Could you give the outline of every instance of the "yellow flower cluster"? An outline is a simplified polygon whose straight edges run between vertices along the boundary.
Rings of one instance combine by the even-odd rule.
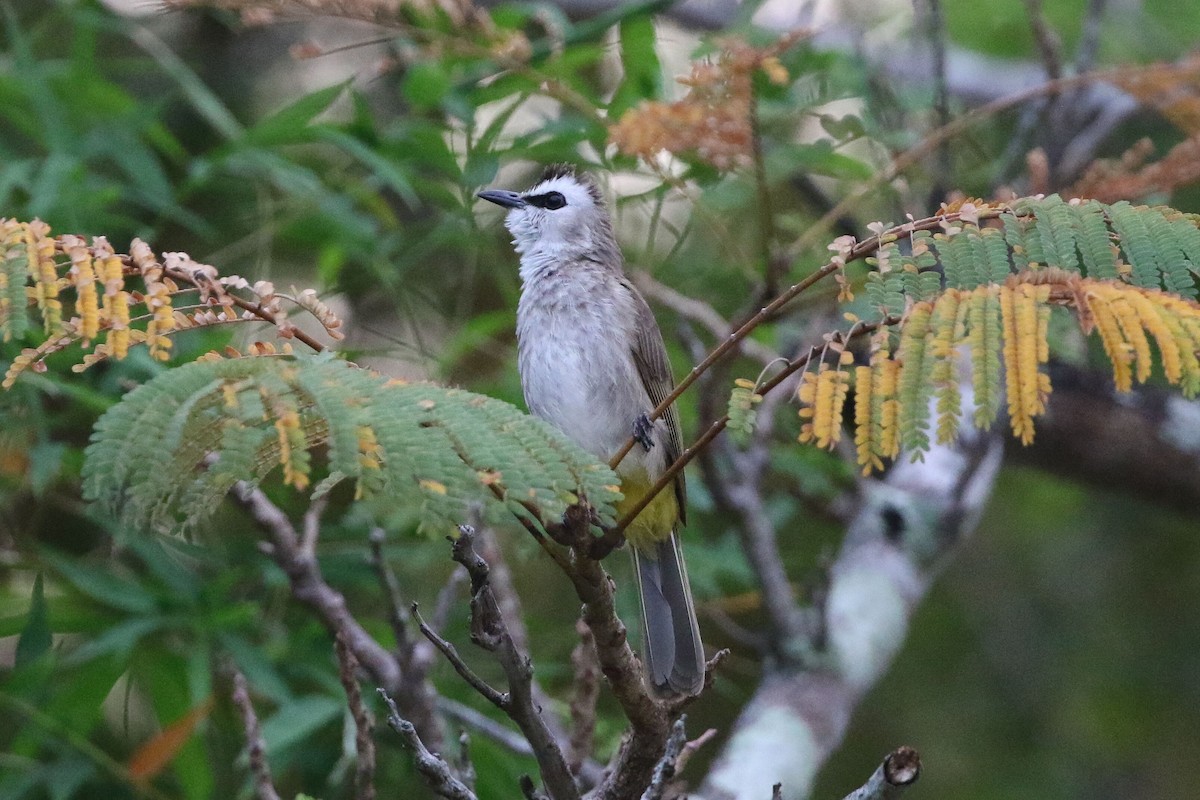
[[[1049,321],[1053,306],[1072,308],[1085,334],[1096,330],[1112,365],[1116,389],[1126,391],[1151,377],[1156,351],[1165,379],[1191,397],[1200,392],[1200,303],[1165,292],[1134,286],[1119,280],[1090,279],[1062,269],[1045,268],[1013,275],[1002,284],[985,284],[972,289],[946,288],[934,298],[913,304],[902,324],[895,356],[888,351],[890,333],[884,329],[874,336],[870,366],[842,369],[853,361],[844,353],[836,370],[823,363],[815,374],[806,374],[798,393],[803,423],[800,440],[831,449],[841,438],[846,384],[854,378],[854,438],[858,461],[866,475],[906,448],[916,455],[928,446],[927,432],[932,416],[937,418],[936,439],[943,444],[958,434],[962,402],[962,385],[969,368],[974,395],[976,427],[991,426],[1004,395],[1013,435],[1027,445],[1034,440],[1034,420],[1043,413],[1053,386],[1044,368],[1049,359]]]
[[[815,442],[818,447],[831,448],[840,440],[843,411],[849,388],[849,373],[841,367],[854,361],[850,352],[841,352],[839,356],[839,364],[835,367],[821,362],[816,373],[805,372],[797,392],[798,398],[802,405],[799,414],[804,421],[799,438],[802,443]]]

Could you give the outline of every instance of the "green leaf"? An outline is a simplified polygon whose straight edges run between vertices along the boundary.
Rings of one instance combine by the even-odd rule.
[[[609,116],[614,119],[643,100],[657,98],[661,93],[661,81],[662,71],[656,50],[656,33],[653,18],[647,14],[640,14],[624,18],[619,25],[619,37],[621,49],[621,59],[624,76],[609,105]]]
[[[35,661],[50,650],[52,645],[52,638],[44,592],[43,575],[39,572],[35,579],[27,621],[19,637],[15,652],[15,666],[19,668]]]
[[[343,702],[330,697],[317,695],[298,698],[282,706],[278,711],[263,722],[262,733],[268,754],[277,754],[281,751],[298,743],[314,731],[337,720],[343,713]]]
[[[410,67],[403,81],[402,88],[405,98],[419,109],[429,110],[438,107],[453,88],[453,84],[445,69],[439,62],[431,61],[417,63]]]
[[[311,137],[309,125],[315,117],[324,112],[339,98],[349,85],[348,81],[309,94],[286,106],[260,121],[246,132],[244,139],[247,143],[257,146],[268,147],[309,141]]]
[[[89,565],[80,565],[68,557],[48,553],[43,556],[54,568],[61,575],[83,593],[111,607],[138,614],[148,614],[157,608],[157,599],[139,584],[118,577],[111,572]]]

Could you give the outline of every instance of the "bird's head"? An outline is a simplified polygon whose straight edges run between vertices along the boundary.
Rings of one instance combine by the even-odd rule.
[[[571,258],[609,250],[613,245],[613,234],[610,220],[598,188],[588,176],[577,173],[572,165],[552,165],[545,170],[537,183],[525,192],[491,189],[478,192],[478,197],[509,209],[505,224],[513,236],[515,248],[519,254],[534,253],[545,256]]]

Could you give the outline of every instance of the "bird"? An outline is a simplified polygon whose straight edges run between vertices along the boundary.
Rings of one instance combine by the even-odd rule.
[[[509,210],[504,220],[519,258],[521,289],[517,312],[518,368],[525,401],[532,415],[544,419],[601,461],[610,461],[633,435],[637,443],[616,467],[624,497],[616,506],[619,518],[641,501],[682,450],[680,427],[674,403],[654,422],[649,415],[671,392],[675,385],[662,333],[646,300],[624,274],[624,261],[600,190],[592,177],[566,163],[547,166],[538,181],[524,193],[496,188],[480,191],[477,196]],[[686,484],[681,470],[669,490],[662,490],[624,529],[633,558],[643,622],[643,650],[647,685],[655,697],[667,699],[699,694],[705,677],[704,652],[680,541],[680,529],[686,521]]]

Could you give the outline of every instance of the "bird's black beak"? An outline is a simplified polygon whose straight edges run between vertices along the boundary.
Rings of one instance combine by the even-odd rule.
[[[488,189],[483,191],[478,192],[477,197],[499,205],[503,207],[512,209],[521,208],[527,205],[526,201],[517,192],[505,190]]]

